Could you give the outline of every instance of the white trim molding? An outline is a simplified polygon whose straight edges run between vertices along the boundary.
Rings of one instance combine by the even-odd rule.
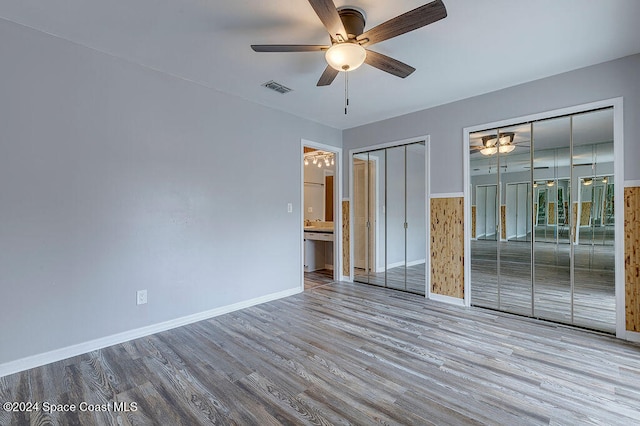
[[[435,301],[449,304],[459,306],[465,306],[465,302],[464,299],[452,297],[451,296],[441,295],[433,293],[430,293],[429,299]]]
[[[624,186],[625,188],[632,187],[640,187],[640,180],[626,180],[628,181],[624,181]]]
[[[464,197],[464,192],[454,192],[452,193],[440,193],[432,194],[431,193],[430,198],[434,199],[443,198],[460,198]]]
[[[2,377],[62,360],[97,350],[179,327],[257,305],[301,293],[300,287],[278,292],[194,314],[155,324],[131,330],[105,337],[77,344],[5,363],[0,365],[0,377]]]
[[[625,340],[637,343],[640,343],[640,333],[638,332],[631,331],[627,330],[625,336]]]

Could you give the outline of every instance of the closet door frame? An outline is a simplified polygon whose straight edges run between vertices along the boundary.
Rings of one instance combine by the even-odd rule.
[[[549,119],[556,117],[574,115],[598,109],[612,107],[614,120],[613,126],[614,134],[614,182],[624,183],[624,137],[623,114],[623,97],[610,99],[568,107],[510,119],[463,128],[463,147],[464,165],[463,169],[464,197],[464,306],[471,306],[471,219],[471,201],[470,154],[469,150],[470,134],[479,131],[489,128],[501,128],[523,123]],[[626,332],[625,321],[624,242],[624,207],[622,202],[618,201],[615,211],[615,273],[616,327],[616,337],[625,339],[633,337]],[[619,184],[614,187],[615,200],[624,200],[624,184]]]

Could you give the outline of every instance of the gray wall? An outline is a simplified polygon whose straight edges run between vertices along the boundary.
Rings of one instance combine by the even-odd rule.
[[[640,54],[554,76],[448,104],[343,131],[343,151],[429,134],[431,138],[431,189],[433,193],[463,192],[463,128],[616,97],[624,96],[625,180],[640,180],[640,168],[637,163],[640,157],[640,70]],[[349,175],[344,173],[344,197],[349,195]]]
[[[174,78],[0,19],[0,222],[0,365],[5,362],[290,289],[299,288],[301,268],[300,138],[340,146],[342,132]],[[148,289],[148,305],[135,306],[135,294],[137,289]],[[293,214],[286,213],[289,201],[295,206]]]

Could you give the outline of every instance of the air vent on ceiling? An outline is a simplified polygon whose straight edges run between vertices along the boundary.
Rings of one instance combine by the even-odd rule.
[[[289,88],[272,80],[261,85],[267,88],[275,91],[281,94],[285,94],[293,90]]]

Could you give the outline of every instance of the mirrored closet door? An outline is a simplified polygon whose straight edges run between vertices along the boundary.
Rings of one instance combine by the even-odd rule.
[[[425,146],[423,141],[409,144],[396,146],[354,154],[352,160],[353,175],[354,229],[354,281],[425,295],[426,287],[426,215]]]
[[[615,332],[615,276],[613,170],[613,109],[608,108],[595,111],[526,123],[507,128],[491,129],[470,134],[471,217],[471,300],[473,305],[609,332]]]

